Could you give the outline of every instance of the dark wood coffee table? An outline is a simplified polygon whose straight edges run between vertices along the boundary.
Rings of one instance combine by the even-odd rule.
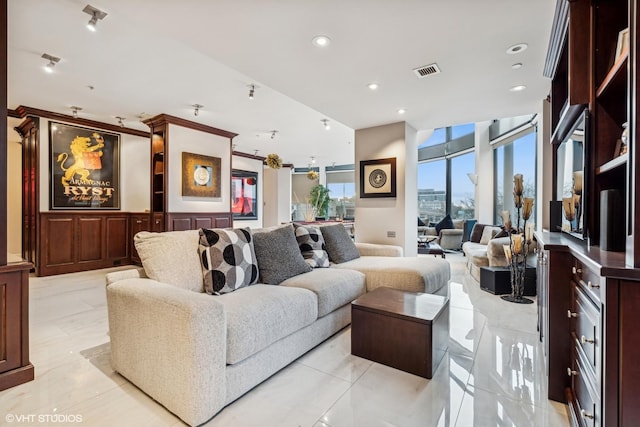
[[[449,336],[449,300],[445,297],[423,293],[407,292],[383,287],[367,293],[352,302],[351,354],[430,379],[447,351]]]

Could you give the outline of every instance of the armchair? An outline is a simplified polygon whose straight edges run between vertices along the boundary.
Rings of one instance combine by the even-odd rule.
[[[439,233],[437,232],[435,227],[425,226],[418,226],[418,238],[431,236],[435,237],[434,241],[438,244],[445,250],[460,250],[462,245],[464,224],[465,220],[453,220],[454,228],[452,229],[441,229]]]

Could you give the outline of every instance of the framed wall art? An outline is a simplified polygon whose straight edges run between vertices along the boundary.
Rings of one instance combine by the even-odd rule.
[[[234,220],[254,220],[258,219],[258,202],[257,198],[258,194],[258,172],[239,170],[232,170],[231,191],[232,212]]]
[[[366,198],[391,197],[396,197],[396,158],[388,158],[384,159],[366,160],[360,162],[360,198]]]
[[[202,155],[185,152],[182,152],[182,196],[202,197],[217,198],[221,197],[221,158]]]
[[[90,210],[113,209],[120,209],[120,135],[97,130],[53,122],[49,122],[50,191],[50,209],[86,209]]]

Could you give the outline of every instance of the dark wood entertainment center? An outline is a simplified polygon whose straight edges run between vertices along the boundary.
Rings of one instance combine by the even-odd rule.
[[[549,398],[569,403],[571,423],[575,426],[637,426],[640,419],[640,365],[637,361],[640,347],[640,198],[637,193],[640,182],[640,155],[634,144],[638,136],[639,111],[637,107],[638,93],[637,23],[638,17],[638,0],[558,0],[544,75],[553,79],[550,97],[553,153],[553,200],[559,200],[557,147],[572,131],[580,115],[587,115],[584,137],[584,224],[580,233],[551,232],[535,233],[538,244],[539,327],[546,355]],[[623,252],[604,251],[606,235],[600,232],[608,224],[606,220],[624,223]],[[606,190],[617,190],[623,197],[623,208],[612,212],[602,208],[600,194]],[[629,136],[628,153],[621,155],[616,151],[616,143],[622,133],[624,122],[628,122]],[[620,49],[621,32],[629,27],[629,49]]]

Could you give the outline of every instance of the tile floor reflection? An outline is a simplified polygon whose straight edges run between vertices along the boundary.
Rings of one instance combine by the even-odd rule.
[[[447,254],[452,267],[449,350],[432,379],[428,380],[350,355],[350,329],[346,328],[223,410],[206,426],[300,426],[319,427],[366,426],[454,426],[458,427],[511,426],[569,426],[565,405],[547,400],[542,349],[536,330],[536,306],[512,304],[479,289],[478,283],[465,273],[463,256],[455,254]],[[105,270],[31,279],[30,312],[31,359],[36,368],[36,380],[0,393],[0,425],[4,425],[6,415],[56,414],[81,415],[85,426],[183,426],[181,421],[112,370],[109,361],[109,345],[104,282]]]

